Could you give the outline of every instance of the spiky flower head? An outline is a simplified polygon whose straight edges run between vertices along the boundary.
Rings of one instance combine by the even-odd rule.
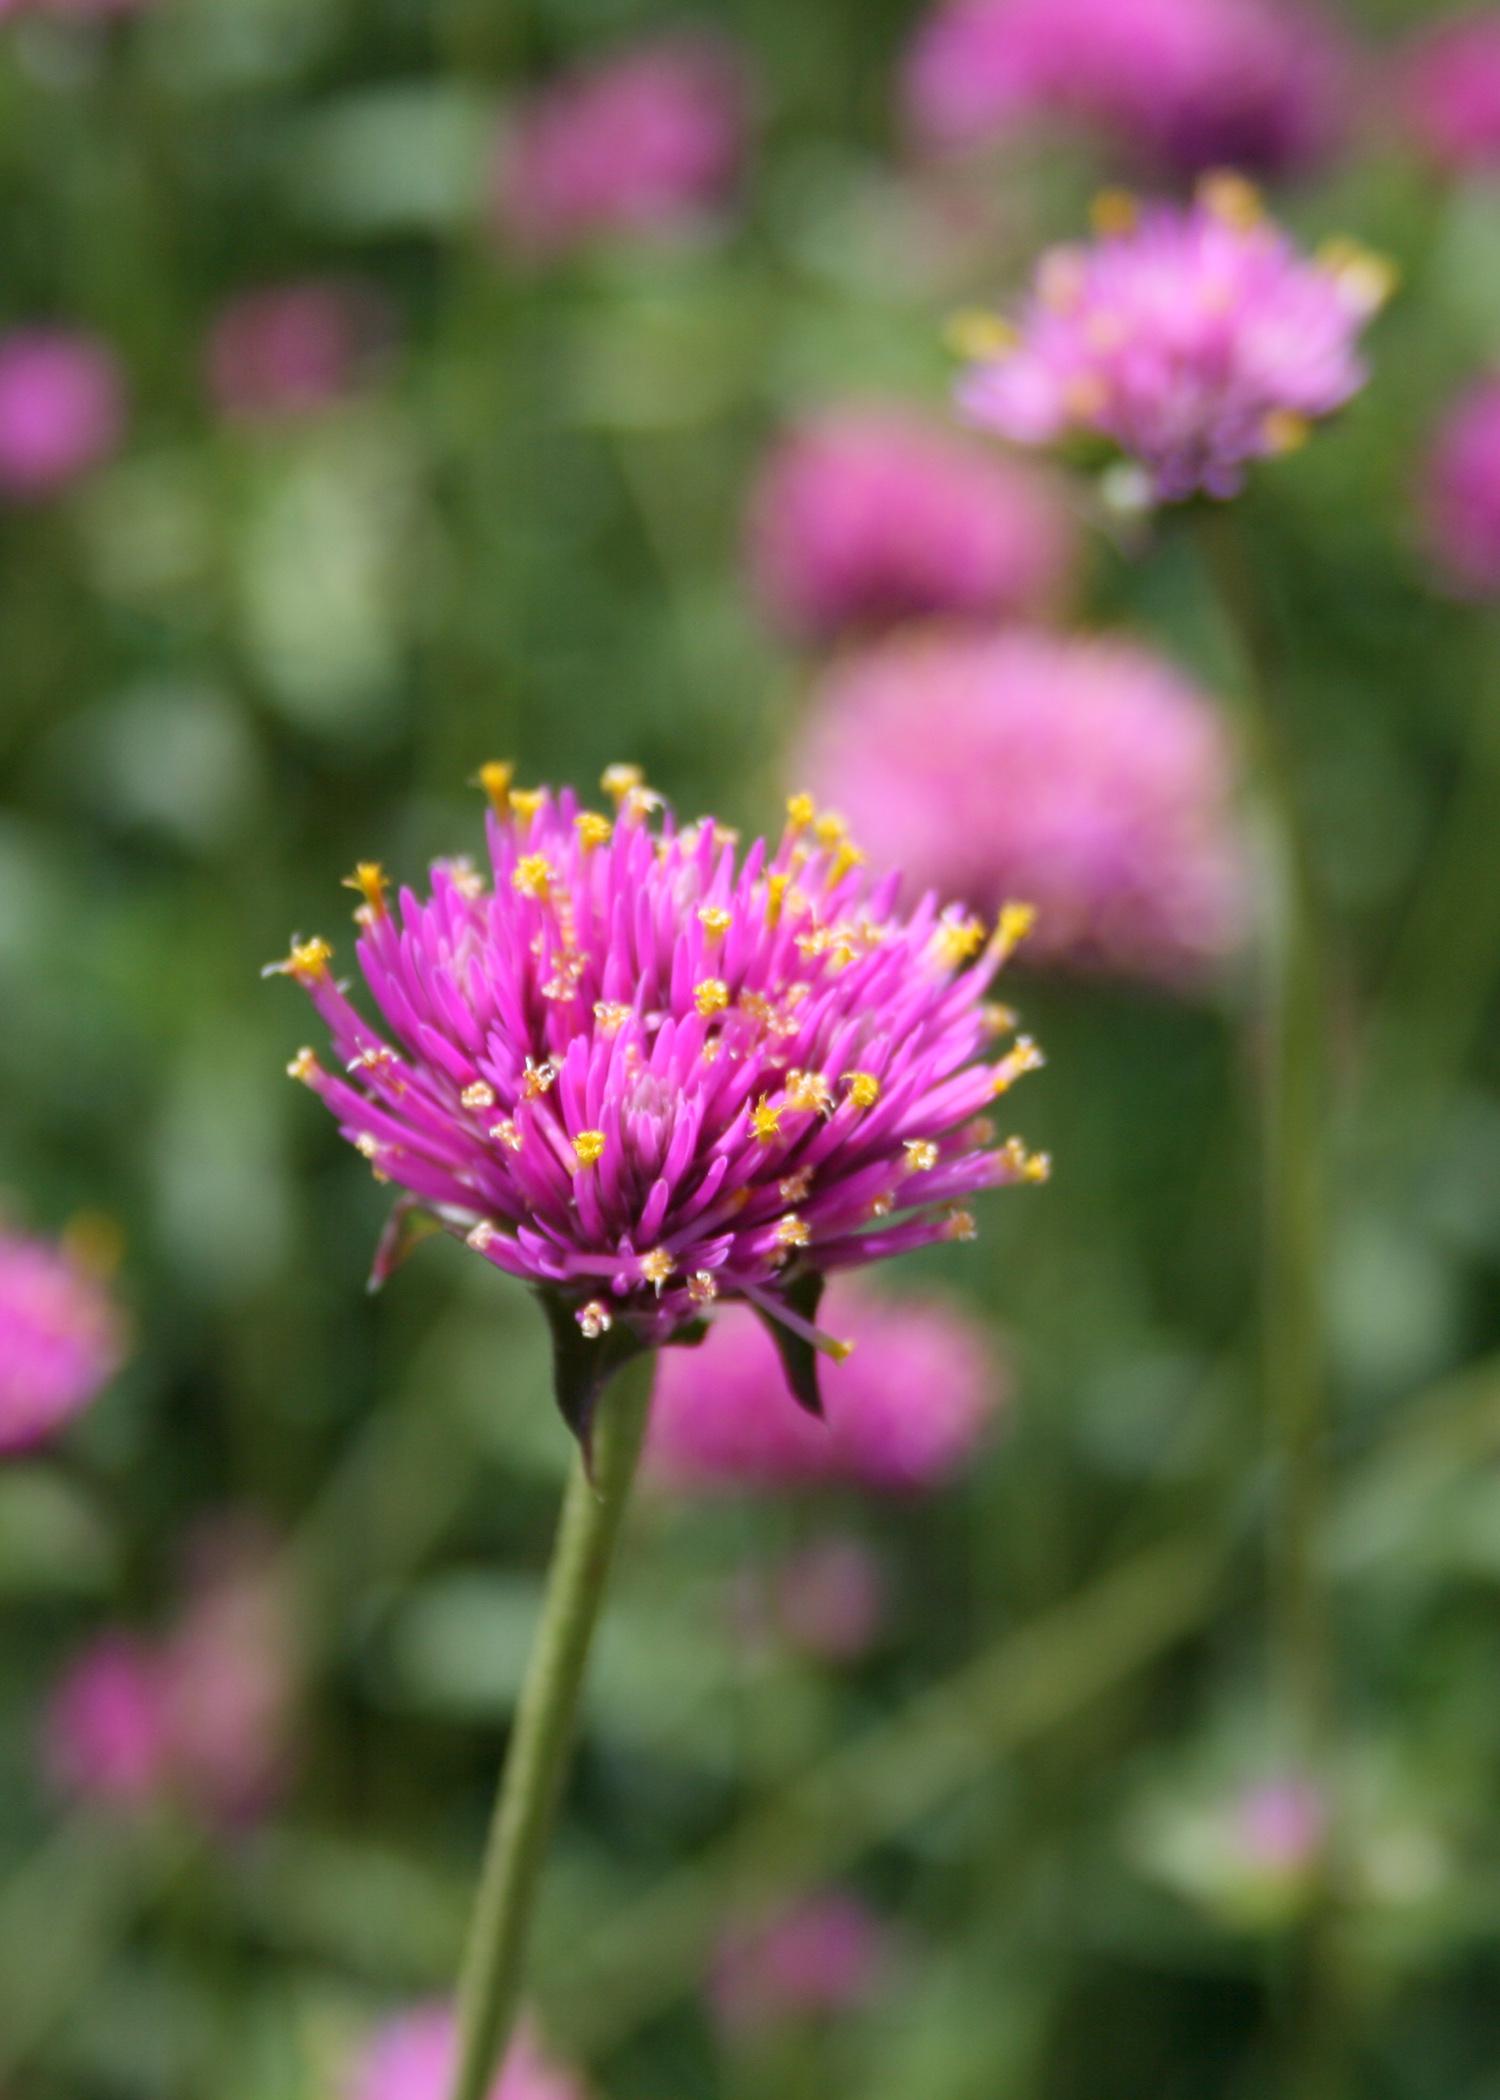
[[[629,768],[610,769],[614,819],[581,808],[570,791],[512,791],[505,767],[487,767],[489,874],[457,862],[435,864],[428,896],[404,890],[393,906],[378,866],[360,868],[357,959],[383,1025],[365,1019],[334,974],[326,941],[297,940],[279,970],[304,987],[333,1038],[334,1062],[302,1050],[289,1069],[322,1099],[374,1171],[419,1208],[493,1265],[540,1289],[559,1344],[559,1394],[576,1426],[622,1353],[696,1336],[716,1299],[744,1299],[773,1322],[798,1397],[817,1406],[814,1348],[843,1352],[812,1324],[824,1276],[939,1240],[973,1236],[967,1201],[982,1189],[1045,1178],[1045,1164],[981,1117],[1016,1072],[987,1063],[986,988],[1027,925],[1013,910],[993,929],[927,894],[909,911],[898,909],[899,875],[871,877],[839,818],[794,795],[781,839],[740,852],[736,836],[709,819],[682,826]]]
[[[1348,242],[1331,242],[1311,259],[1263,215],[1256,192],[1238,177],[1208,177],[1192,204],[1138,206],[1124,194],[1108,194],[1095,209],[1100,231],[1092,244],[1057,247],[1043,256],[1017,327],[984,346],[960,383],[960,405],[971,421],[1021,445],[1054,446],[1071,440],[1103,445],[1143,469],[1152,501],[1175,502],[1200,494],[1225,499],[1240,491],[1249,462],[1297,450],[1315,422],[1345,405],[1363,386],[1367,370],[1357,350],[1359,334],[1393,289],[1389,266]]]
[[[0,1228],[0,1456],[26,1450],[48,1438],[89,1405],[116,1370],[123,1350],[123,1323],[98,1275],[76,1251]]]
[[[447,2008],[441,2004],[416,2008],[389,2021],[375,2032],[346,2086],[347,2100],[447,2100],[457,2052],[455,2021]],[[528,2026],[524,2022],[491,2089],[490,2100],[585,2100],[581,2082],[546,2060]]]

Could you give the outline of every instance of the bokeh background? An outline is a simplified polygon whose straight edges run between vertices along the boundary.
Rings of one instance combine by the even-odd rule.
[[[33,0],[0,9],[0,1182],[8,1229],[59,1239],[108,1283],[130,1330],[109,1388],[59,1443],[0,1469],[0,2088],[17,2100],[326,2100],[380,2020],[447,1992],[568,1454],[533,1305],[450,1242],[425,1247],[377,1299],[364,1286],[388,1198],[284,1069],[310,1025],[291,985],[259,977],[294,928],[350,945],[341,875],[376,855],[401,879],[481,842],[480,762],[591,789],[608,762],[633,759],[682,813],[774,830],[825,690],[869,644],[869,606],[791,625],[746,554],[752,492],[789,425],[869,400],[953,431],[951,313],[1015,295],[1040,245],[1077,233],[1102,181],[1182,188],[1125,124],[1029,122],[953,155],[913,135],[910,0],[740,0],[672,10],[627,0]],[[1330,2084],[1378,2100],[1492,2100],[1500,1961],[1500,1315],[1500,1106],[1494,1045],[1494,616],[1446,591],[1422,529],[1422,464],[1450,402],[1500,351],[1500,188],[1483,167],[1443,165],[1403,116],[1402,54],[1434,9],[1354,7],[1342,134],[1270,176],[1275,211],[1311,242],[1348,231],[1396,260],[1404,287],[1371,334],[1368,390],[1301,454],[1262,468],[1238,513],[1287,659],[1291,724],[1331,933],[1337,1195],[1330,1270],[1336,1458],[1325,1554],[1336,1600],[1338,1753],[1328,1773],[1297,1770],[1267,1697],[1264,1436],[1254,1371],[1258,1005],[1246,946],[1166,984],[1131,968],[1016,966],[1007,989],[1050,1062],[1017,1096],[1017,1126],[1056,1161],[1051,1186],[985,1207],[978,1240],[900,1264],[888,1291],[973,1324],[988,1431],[919,1493],[656,1484],[638,1510],[544,1909],[533,1995],[551,2051],[617,2100],[907,2100],[1201,2100],[1297,2091],[1280,2052],[1286,1962],[1335,1828]],[[1057,494],[1067,547],[1028,623],[1127,630],[1191,681],[1234,738],[1243,668],[1185,531],[1135,516],[1081,476]],[[665,35],[713,36],[707,139],[676,139],[692,208],[630,199],[631,119],[585,107],[552,207],[515,201],[528,114],[542,84]],[[804,1938],[746,1953],[747,1921],[783,1912]]]

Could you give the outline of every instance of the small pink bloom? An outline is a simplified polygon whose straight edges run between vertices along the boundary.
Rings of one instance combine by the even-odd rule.
[[[49,1437],[90,1404],[118,1367],[123,1347],[123,1323],[100,1282],[72,1256],[56,1246],[0,1229],[0,1456],[26,1450]]]
[[[364,285],[330,280],[311,280],[275,286],[241,295],[219,312],[207,344],[208,379],[216,404],[225,416],[242,422],[297,417],[323,410],[354,390],[387,329],[387,315],[380,295]]]
[[[1460,174],[1500,168],[1500,9],[1490,8],[1447,21],[1419,37],[1405,52],[1399,69],[1398,86],[1408,125],[1422,148],[1439,166]]]
[[[969,1460],[1007,1395],[1008,1382],[979,1326],[957,1310],[935,1301],[884,1300],[847,1282],[830,1289],[823,1317],[856,1345],[850,1357],[823,1372],[823,1421],[789,1404],[776,1350],[759,1324],[744,1312],[725,1312],[698,1350],[665,1354],[659,1369],[646,1452],[650,1474],[664,1486],[684,1492],[850,1484],[877,1492],[902,1493],[934,1489]]]
[[[1246,872],[1232,806],[1233,756],[1216,708],[1172,666],[1130,641],[1080,638],[1016,630],[985,636],[897,638],[834,666],[814,696],[802,744],[793,758],[797,776],[837,789],[842,813],[877,852],[894,856],[917,886],[935,884],[985,910],[1018,898],[1037,907],[1027,954],[1034,963],[1109,971],[1174,984],[1194,981],[1236,945],[1246,917]]]
[[[638,46],[599,65],[580,67],[544,87],[516,112],[497,162],[495,204],[502,231],[521,249],[539,255],[559,254],[606,237],[669,235],[690,229],[727,205],[743,167],[748,119],[748,88],[738,53],[715,36],[679,35]]]
[[[1321,1852],[1327,1833],[1327,1813],[1322,1794],[1306,1780],[1288,1778],[1264,1782],[1246,1791],[1236,1807],[1237,1839],[1248,1864],[1257,1870],[1279,1876],[1298,1874],[1310,1866]]]
[[[884,1923],[860,1900],[841,1891],[812,1899],[769,1920],[731,1928],[723,1937],[713,1968],[709,1992],[720,2024],[729,2032],[752,2035],[770,2026],[849,2012],[872,2002],[889,1975],[894,1959],[893,1939]]]
[[[1343,134],[1350,62],[1342,42],[1314,9],[1288,0],[946,0],[920,26],[907,62],[903,89],[912,127],[925,144],[942,149],[984,144],[1040,120],[1063,119],[1102,130],[1154,168],[1188,175],[1227,165],[1265,174],[1326,159]]]
[[[1012,344],[975,361],[960,387],[960,404],[971,422],[1023,446],[1053,446],[1069,440],[1103,441],[1145,470],[1157,502],[1176,502],[1200,493],[1223,499],[1240,491],[1248,463],[1295,448],[1313,423],[1345,405],[1366,383],[1357,339],[1390,290],[1390,271],[1374,257],[1345,243],[1334,243],[1312,260],[1260,214],[1253,192],[1233,177],[1207,180],[1193,206],[1153,206],[1089,244],[1055,249],[1043,256]]]
[[[1040,611],[1057,598],[1076,557],[1076,536],[1054,485],[1027,468],[998,458],[941,425],[907,409],[855,406],[816,417],[787,435],[765,466],[751,502],[748,533],[749,562],[758,595],[774,619],[792,633],[827,639],[846,629],[882,625],[925,614],[976,616]]]
[[[53,1784],[65,1795],[119,1809],[138,1810],[163,1794],[170,1757],[160,1668],[156,1657],[143,1645],[122,1634],[109,1634],[96,1641],[71,1664],[53,1693],[45,1725],[44,1762]]]
[[[783,1644],[789,1651],[831,1665],[848,1665],[865,1656],[881,1637],[889,1611],[889,1586],[884,1565],[871,1549],[853,1536],[836,1534],[817,1540],[773,1565],[746,1566],[735,1581],[732,1598],[734,1631],[752,1646]]]
[[[1500,597],[1500,374],[1481,381],[1463,395],[1440,427],[1425,469],[1422,495],[1428,545],[1433,560],[1447,586],[1460,596],[1481,600]]]
[[[455,2024],[449,2010],[439,2005],[413,2010],[386,2023],[372,2038],[346,2090],[346,2100],[446,2100],[456,2056]],[[511,2045],[506,2064],[491,2091],[490,2100],[586,2100],[585,2089],[579,2081],[545,2059],[533,2035],[524,2025]]]
[[[59,330],[34,328],[0,336],[0,494],[18,500],[40,499],[74,482],[113,455],[122,440],[125,421],[124,386],[114,354],[95,338]]]

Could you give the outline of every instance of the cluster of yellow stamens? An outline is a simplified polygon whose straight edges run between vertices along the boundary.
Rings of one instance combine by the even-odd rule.
[[[585,1167],[595,1164],[601,1158],[606,1146],[605,1132],[598,1130],[588,1130],[578,1133],[573,1140],[573,1148],[580,1166]]]

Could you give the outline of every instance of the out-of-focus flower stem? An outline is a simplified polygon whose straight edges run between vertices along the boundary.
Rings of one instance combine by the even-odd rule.
[[[594,1426],[592,1476],[580,1456],[574,1457],[538,1631],[508,1746],[460,1981],[460,2053],[450,2100],[484,2100],[505,2053],[516,2016],[528,1936],[545,1854],[566,1772],[585,1670],[644,1436],[656,1356],[649,1352],[629,1362],[604,1392]]]

